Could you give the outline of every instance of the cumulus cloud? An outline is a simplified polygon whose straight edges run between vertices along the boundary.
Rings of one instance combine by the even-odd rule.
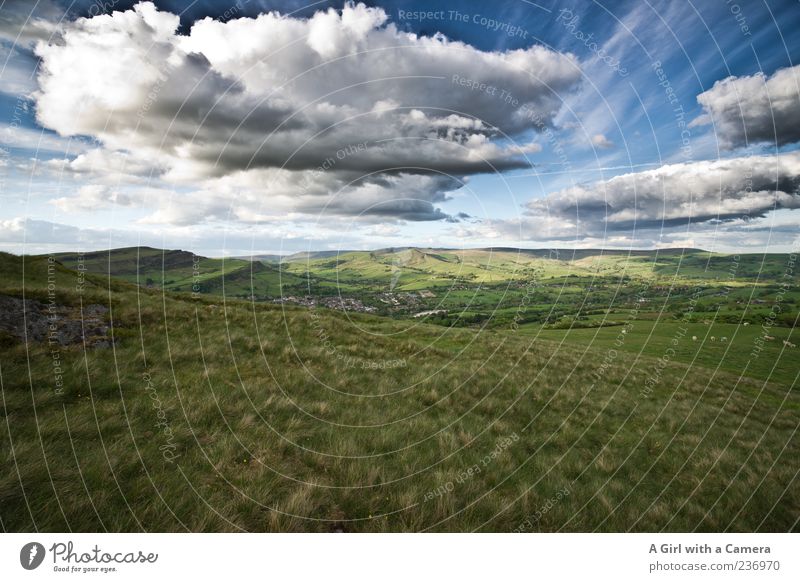
[[[117,183],[123,180],[130,182],[138,182],[147,181],[161,176],[166,171],[166,167],[157,161],[149,161],[129,152],[117,151],[112,151],[100,148],[90,148],[86,147],[84,152],[71,159],[50,160],[46,162],[46,166],[53,171],[70,175],[80,179],[90,179],[95,183]]]
[[[382,214],[413,220],[447,217],[430,205],[441,200],[463,176],[530,166],[526,156],[540,150],[538,143],[511,143],[509,139],[551,124],[564,96],[576,86],[581,75],[574,58],[539,46],[503,52],[484,52],[441,35],[419,36],[399,31],[382,9],[347,3],[341,11],[331,9],[306,18],[293,18],[274,12],[222,22],[208,18],[195,22],[188,34],[178,35],[179,17],[145,2],[128,11],[80,19],[66,25],[57,42],[40,42],[35,51],[42,59],[36,96],[38,122],[64,136],[87,135],[98,139],[107,151],[132,157],[137,165],[150,164],[163,180],[199,185],[204,198],[212,198],[221,181],[232,176],[248,181],[249,194],[267,204],[286,195],[281,186],[326,165],[320,187],[295,194],[297,212],[324,208],[336,214]],[[520,101],[516,109],[506,106],[487,91],[454,82],[454,72],[487,86],[502,87]]]
[[[473,246],[496,246],[500,240],[503,246],[517,246],[531,248],[591,249],[610,248],[623,249],[698,248],[720,252],[740,252],[744,249],[754,252],[789,252],[797,247],[800,237],[797,233],[797,225],[795,217],[785,217],[779,221],[774,218],[784,211],[776,211],[763,218],[747,219],[740,218],[720,223],[716,222],[693,223],[681,229],[669,229],[653,226],[620,231],[616,230],[589,232],[572,224],[564,224],[565,228],[559,232],[557,222],[528,216],[512,220],[495,220],[484,221],[477,225],[462,225],[453,230],[457,240],[470,240]]]
[[[477,238],[534,241],[554,240],[579,242],[583,245],[603,245],[612,240],[618,246],[625,246],[624,241],[635,241],[642,246],[657,246],[665,228],[688,227],[728,225],[731,229],[744,231],[746,225],[765,224],[762,220],[773,211],[786,212],[800,208],[800,151],[772,156],[754,156],[720,160],[665,165],[653,170],[624,174],[588,185],[567,188],[530,201],[521,215],[514,219],[485,219],[477,227],[465,228],[464,232]],[[657,238],[643,239],[643,232]],[[796,219],[792,217],[789,221],[796,226]]]
[[[293,217],[298,213],[317,217],[354,216],[366,221],[378,221],[387,219],[417,221],[443,220],[459,220],[442,212],[434,205],[448,200],[448,192],[461,187],[462,182],[445,175],[394,173],[379,172],[368,176],[351,171],[326,172],[320,169],[305,171],[291,171],[275,167],[238,172],[206,181],[203,188],[185,193],[176,192],[171,195],[154,198],[157,210],[143,219],[141,223],[190,225],[199,222],[214,220],[256,224],[277,221],[284,217]],[[268,200],[264,195],[265,190],[269,192]]]
[[[774,156],[761,156],[665,165],[653,170],[625,174],[587,186],[577,186],[565,189],[528,202],[527,211],[532,216],[553,218],[571,224],[586,223],[587,228],[616,230],[649,225],[674,225],[715,220],[727,220],[745,215],[750,217],[763,216],[770,210],[780,208],[793,209],[800,208],[800,151]]]
[[[729,149],[761,142],[770,142],[780,146],[800,141],[800,66],[778,70],[769,77],[760,72],[752,76],[729,77],[714,84],[712,88],[698,96],[697,100],[703,107],[705,114],[693,121],[694,126],[713,123],[717,136],[724,147]]]

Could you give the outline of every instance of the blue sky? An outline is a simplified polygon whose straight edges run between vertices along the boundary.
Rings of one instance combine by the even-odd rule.
[[[414,245],[645,248],[693,246],[726,252],[787,251],[796,247],[800,210],[800,135],[800,88],[794,68],[800,58],[800,6],[795,2],[552,2],[367,2],[361,7],[340,2],[158,2],[149,10],[134,2],[48,2],[4,2],[1,6],[0,138],[3,149],[0,248],[18,253],[142,244],[187,248],[209,255]],[[267,24],[258,15],[272,11],[284,16]]]

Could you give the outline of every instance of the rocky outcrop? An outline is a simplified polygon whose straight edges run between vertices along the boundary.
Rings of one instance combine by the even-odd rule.
[[[109,348],[113,342],[107,320],[108,308],[98,304],[92,304],[79,308],[4,295],[0,295],[0,331],[20,341],[44,342],[66,346],[76,344],[84,344],[88,347],[97,348]]]

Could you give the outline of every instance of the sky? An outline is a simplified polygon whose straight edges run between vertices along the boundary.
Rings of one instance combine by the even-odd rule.
[[[728,253],[795,252],[800,244],[800,8],[798,1],[614,1],[562,0],[325,2],[248,0],[144,2],[47,0],[0,2],[0,250],[18,253],[46,253],[143,245],[190,250],[208,256],[413,246],[457,248],[497,247],[646,249],[692,247]]]

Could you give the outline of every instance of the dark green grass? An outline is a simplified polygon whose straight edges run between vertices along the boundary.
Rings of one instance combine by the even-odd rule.
[[[80,254],[76,253],[64,253],[55,255],[55,259],[65,266],[74,270],[80,269],[95,275],[103,275],[142,286],[186,293],[197,293],[238,298],[255,298],[261,300],[304,291],[306,280],[280,268],[278,264],[234,258],[215,259],[198,256],[186,251],[164,250],[147,247],[133,247]]]
[[[84,350],[79,344],[59,351],[65,383],[63,394],[55,393],[52,350],[43,343],[5,347],[0,358],[3,470],[0,480],[0,518],[7,531],[335,531],[510,531],[519,527],[562,490],[570,492],[526,528],[536,531],[784,531],[797,528],[800,504],[796,479],[800,459],[798,394],[787,385],[758,381],[696,366],[669,364],[651,395],[642,395],[653,359],[621,353],[597,377],[606,347],[561,346],[518,333],[456,329],[349,314],[172,295],[119,283],[109,293],[106,279],[89,276],[82,295],[74,293],[75,274],[58,269],[58,300],[105,302],[111,309],[117,345],[111,350]],[[4,293],[19,293],[19,259],[0,254]],[[26,292],[43,293],[45,261],[28,260]]]

